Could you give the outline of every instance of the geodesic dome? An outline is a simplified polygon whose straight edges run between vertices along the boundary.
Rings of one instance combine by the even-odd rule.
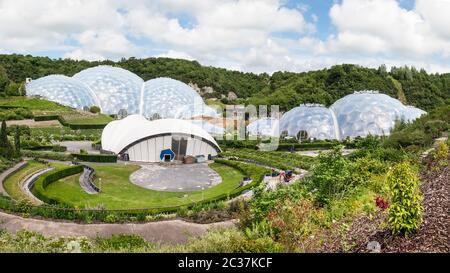
[[[50,75],[31,82],[27,86],[27,96],[39,96],[72,108],[83,109],[83,107],[90,107],[94,105],[98,105],[99,103],[86,85],[72,78],[61,75]]]
[[[143,90],[143,102],[142,115],[149,117],[158,114],[160,118],[188,118],[196,116],[216,114],[215,112],[211,114],[211,108],[205,105],[200,95],[193,89],[187,85],[179,81],[168,78],[157,78],[145,82]]]
[[[138,76],[124,69],[110,66],[99,66],[86,69],[74,75],[73,78],[82,82],[88,86],[96,96],[98,99],[103,112],[110,114],[117,114],[120,109],[125,109],[127,112],[132,114],[139,113],[139,109],[141,98],[140,94],[143,84],[143,80]]]
[[[424,111],[418,108],[411,106],[406,106],[403,114],[402,117],[405,122],[411,122],[418,118],[422,117],[421,116],[426,114],[427,112]]]
[[[202,120],[186,120],[188,121],[195,125],[199,126],[200,127],[204,130],[210,134],[214,136],[224,135],[226,131],[225,130],[224,128],[218,126],[206,121]]]
[[[288,136],[296,137],[300,131],[307,132],[307,139],[316,139],[320,140],[331,139],[339,139],[339,134],[338,125],[332,111],[322,105],[314,104],[304,104],[290,110],[283,115],[280,121],[280,134],[287,130]]]
[[[256,136],[268,136],[277,137],[280,135],[279,126],[279,120],[274,118],[262,118],[257,120],[250,123],[247,127],[247,131],[249,135]]]
[[[117,114],[121,110],[125,110],[129,114],[141,114],[148,118],[184,118],[182,119],[198,116],[219,117],[218,113],[212,108],[206,105],[194,89],[179,81],[168,78],[159,78],[144,82],[140,77],[129,71],[121,68],[104,65],[83,70],[76,74],[72,78],[54,75],[32,81],[26,85],[28,95],[37,95],[73,107],[81,109],[85,106],[98,105],[105,114]]]
[[[341,138],[374,135],[388,135],[395,124],[395,121],[401,119],[404,113],[406,108],[400,101],[389,96],[375,91],[361,91],[346,96],[338,100],[331,106],[331,110],[335,113],[340,129]]]

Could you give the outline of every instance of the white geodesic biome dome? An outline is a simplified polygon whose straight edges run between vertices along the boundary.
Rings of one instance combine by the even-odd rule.
[[[27,96],[36,96],[43,97],[47,99],[69,107],[81,109],[84,107],[89,107],[99,104],[95,96],[87,86],[80,82],[69,77],[61,75],[50,75],[31,82],[27,84]]]
[[[335,113],[340,129],[341,138],[372,135],[388,135],[395,124],[395,120],[400,120],[404,115],[406,108],[400,101],[389,96],[375,91],[361,91],[346,96],[338,100],[331,106],[331,110]]]
[[[129,71],[121,68],[103,65],[83,70],[76,74],[72,78],[63,76],[47,76],[30,82],[26,85],[27,95],[38,96],[60,103],[64,105],[80,109],[96,105],[100,107],[103,113],[110,114],[117,114],[121,110],[125,110],[129,114],[141,114],[148,118],[156,117],[161,118],[188,118],[199,116],[218,117],[217,111],[206,105],[194,89],[179,81],[168,78],[159,78],[144,82],[140,77]]]
[[[280,135],[279,124],[279,120],[274,118],[261,118],[250,123],[247,127],[247,131],[250,136],[266,136],[277,137]]]
[[[204,115],[215,117],[218,115],[211,108],[205,105],[201,97],[194,89],[182,82],[168,78],[158,78],[147,81],[144,85],[142,99],[143,97],[142,116],[151,117],[157,113],[161,118],[187,118]]]
[[[303,104],[292,109],[284,114],[280,121],[280,133],[287,131],[288,136],[296,137],[301,130],[307,133],[307,138],[312,139],[324,140],[327,139],[339,139],[339,129],[333,112],[324,106],[319,104]]]
[[[102,110],[106,113],[113,114],[117,114],[120,109],[126,109],[128,113],[139,113],[140,93],[143,84],[143,80],[135,74],[124,69],[110,66],[96,66],[98,67],[89,68],[74,75],[73,78],[87,85],[96,95],[101,105]]]

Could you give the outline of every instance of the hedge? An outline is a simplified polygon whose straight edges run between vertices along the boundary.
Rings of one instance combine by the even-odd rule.
[[[35,183],[32,189],[32,193],[39,199],[47,203],[52,204],[57,204],[58,202],[46,196],[44,192],[46,187],[50,184],[63,178],[83,172],[83,165],[75,165],[77,166],[72,166],[65,168],[52,171],[44,174],[40,177],[38,179]]]
[[[36,121],[42,121],[57,120],[64,126],[71,128],[72,130],[87,129],[102,129],[107,125],[105,124],[72,124],[64,119],[61,115],[45,115],[41,116],[35,116],[34,119]]]
[[[34,116],[34,120],[37,121],[45,121],[54,120],[58,120],[59,116],[60,115],[44,115],[42,116]]]
[[[284,143],[279,144],[277,151],[278,150],[291,150],[293,146],[295,151],[300,149],[302,150],[319,149],[331,149],[337,145],[338,145],[338,143],[326,142],[321,142],[317,143],[311,142],[309,143],[294,143],[290,144]]]
[[[56,200],[51,199],[40,193],[50,184],[62,178],[78,173],[82,172],[83,166],[79,165],[47,173],[41,176],[36,182],[32,191],[40,199],[48,204],[40,206],[34,206],[21,203],[14,200],[8,197],[0,196],[0,208],[11,212],[22,213],[26,213],[31,216],[35,215],[43,217],[55,219],[78,220],[89,222],[94,220],[107,222],[107,217],[113,214],[120,221],[132,220],[142,221],[146,221],[146,216],[167,213],[174,213],[188,209],[210,204],[220,200],[236,197],[246,190],[258,185],[263,179],[268,170],[262,167],[250,164],[219,159],[215,159],[215,162],[235,168],[252,178],[252,182],[243,187],[238,187],[228,193],[224,193],[220,195],[191,204],[187,205],[141,209],[110,210],[102,209],[77,209],[61,203]]]
[[[72,155],[64,153],[53,152],[47,151],[44,152],[40,151],[22,150],[21,153],[24,157],[39,158],[40,158],[63,161],[69,161],[73,160],[73,159]]]
[[[98,154],[72,154],[72,157],[76,158],[78,160],[87,162],[91,162],[110,163],[116,163],[117,161],[117,157],[116,155]]]

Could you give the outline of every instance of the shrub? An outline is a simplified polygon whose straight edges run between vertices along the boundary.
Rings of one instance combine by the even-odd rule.
[[[91,154],[72,154],[72,156],[78,160],[88,162],[95,162],[112,163],[116,163],[117,161],[117,156],[115,155],[111,155]]]
[[[422,203],[421,205],[422,198],[419,187],[419,179],[416,171],[414,171],[408,162],[403,162],[396,165],[388,172],[387,181],[389,187],[391,199],[391,205],[389,208],[389,217],[388,222],[393,234],[403,234],[407,236],[413,231],[419,227],[422,219]]]
[[[313,188],[317,191],[316,196],[316,202],[323,205],[328,204],[331,198],[340,198],[344,196],[348,187],[351,183],[350,179],[351,175],[350,162],[341,154],[341,147],[338,147],[329,152],[321,153],[318,157],[319,161],[313,171],[313,175],[311,181]]]
[[[89,109],[90,112],[96,114],[101,112],[101,109],[97,106],[91,106]]]
[[[53,145],[52,147],[52,151],[55,152],[65,152],[67,151],[67,147],[59,145]]]

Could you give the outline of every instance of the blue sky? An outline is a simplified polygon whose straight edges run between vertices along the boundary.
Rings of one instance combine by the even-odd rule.
[[[450,72],[450,0],[444,0],[236,0],[132,0],[128,1],[112,0],[0,0],[0,53],[15,53],[48,56],[54,58],[65,58],[95,60],[128,58],[167,57],[196,60],[203,64],[244,71],[261,72],[272,72],[281,70],[296,71],[306,71],[343,63],[353,63],[375,68],[382,64],[389,66],[412,65],[433,72]]]

